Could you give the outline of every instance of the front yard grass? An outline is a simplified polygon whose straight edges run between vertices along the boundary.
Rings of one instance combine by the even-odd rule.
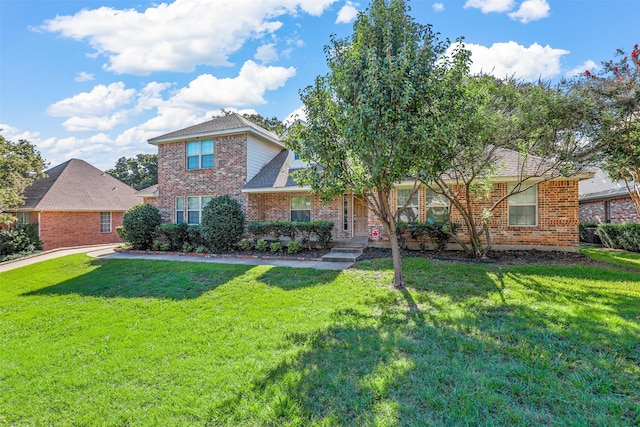
[[[391,290],[392,267],[389,260],[364,261],[344,272],[200,263],[139,260],[98,260],[75,254],[0,274],[0,425],[182,426],[225,425],[358,425],[431,425],[435,426],[480,425],[526,426],[535,425],[582,425],[630,426],[640,424],[640,274],[613,267],[586,266],[470,264],[411,259],[404,260],[408,291]]]

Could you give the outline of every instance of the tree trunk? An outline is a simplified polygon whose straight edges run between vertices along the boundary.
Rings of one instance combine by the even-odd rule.
[[[390,239],[393,263],[394,269],[394,273],[393,286],[398,289],[404,289],[406,284],[404,278],[402,270],[402,259],[401,252],[398,241],[398,237],[396,231],[395,222],[391,221],[393,222],[387,226]]]

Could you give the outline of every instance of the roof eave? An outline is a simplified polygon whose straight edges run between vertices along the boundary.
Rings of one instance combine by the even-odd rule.
[[[281,141],[270,136],[251,127],[246,127],[206,132],[170,137],[160,137],[149,139],[148,143],[152,145],[156,145],[167,143],[184,141],[190,139],[195,139],[205,137],[211,137],[231,135],[245,133],[251,133],[269,141],[285,149],[285,145]]]
[[[311,191],[311,188],[307,186],[300,187],[298,186],[293,187],[292,185],[287,187],[271,187],[255,188],[243,189],[242,192],[251,194],[252,193],[275,193],[290,192]]]

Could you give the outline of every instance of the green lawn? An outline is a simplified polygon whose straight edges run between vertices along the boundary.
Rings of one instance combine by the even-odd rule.
[[[640,273],[616,267],[538,265],[526,266],[450,263],[413,259],[404,260],[409,291],[388,288],[392,275],[390,260],[365,261],[344,272],[199,263],[138,260],[96,260],[83,255],[73,255],[0,274],[0,425],[56,426],[353,425],[379,425],[630,426],[640,424]]]

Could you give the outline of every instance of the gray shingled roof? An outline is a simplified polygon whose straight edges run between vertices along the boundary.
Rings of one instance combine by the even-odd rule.
[[[255,190],[259,189],[267,191],[269,190],[300,189],[301,187],[291,178],[291,173],[298,169],[291,169],[289,163],[289,150],[283,150],[273,159],[266,165],[244,186],[244,190]]]
[[[629,192],[626,187],[620,187],[596,192],[583,194],[579,196],[579,202],[584,202],[602,200],[608,200],[620,198],[625,198],[630,197]]]
[[[151,144],[156,144],[199,135],[209,135],[224,134],[239,131],[250,131],[260,135],[284,147],[284,145],[276,134],[259,126],[247,119],[236,113],[213,118],[212,120],[169,133],[147,140]]]
[[[158,195],[158,184],[156,184],[139,190],[134,194],[139,197],[157,197]]]
[[[69,211],[124,211],[141,202],[135,195],[135,190],[113,177],[101,171],[83,160],[72,159],[46,171],[47,177],[40,179],[25,190],[25,204],[20,206],[18,210]]]

